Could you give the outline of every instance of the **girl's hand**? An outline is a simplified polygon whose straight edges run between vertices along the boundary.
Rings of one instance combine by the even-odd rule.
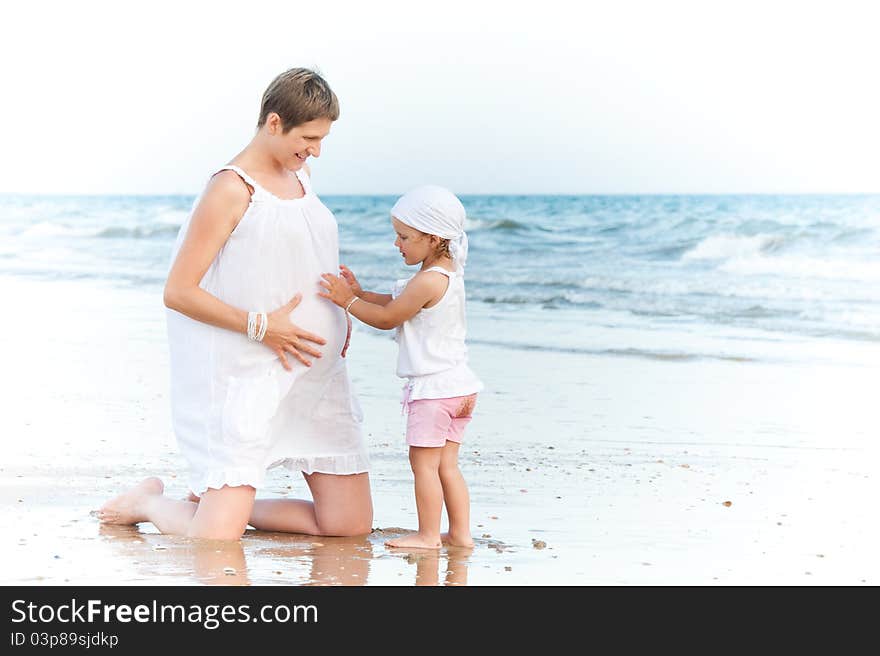
[[[345,265],[339,265],[341,275],[346,281],[355,295],[359,297],[362,295],[363,291],[353,272]]]
[[[318,291],[318,295],[328,299],[339,306],[345,308],[350,301],[356,296],[348,282],[340,276],[335,276],[329,273],[325,273],[321,275],[319,283],[327,292]]]
[[[306,366],[311,366],[311,362],[302,354],[307,354],[318,358],[322,357],[320,351],[306,342],[312,342],[323,346],[327,341],[318,336],[308,332],[291,323],[289,316],[292,311],[300,302],[302,297],[298,292],[288,303],[268,314],[268,326],[265,334],[262,343],[275,351],[284,367],[288,371],[292,369],[286,354],[291,354]]]

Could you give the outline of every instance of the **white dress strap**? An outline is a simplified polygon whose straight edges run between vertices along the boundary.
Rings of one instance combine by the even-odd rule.
[[[231,170],[241,177],[243,181],[247,183],[255,192],[261,188],[259,184],[241,168],[235,165],[227,165],[217,170],[218,173],[225,170]]]
[[[311,195],[312,191],[310,177],[303,167],[302,167],[296,171],[295,174],[302,185],[305,196]]]
[[[434,271],[439,272],[444,274],[451,279],[455,274],[455,272],[448,271],[442,267],[438,266],[433,266],[423,271],[425,272]]]

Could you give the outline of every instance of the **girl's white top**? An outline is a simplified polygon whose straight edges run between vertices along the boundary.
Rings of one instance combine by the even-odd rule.
[[[405,386],[405,397],[411,400],[445,398],[469,395],[480,391],[484,386],[467,364],[465,297],[464,275],[461,271],[451,272],[441,267],[431,267],[425,271],[435,271],[446,275],[449,280],[446,292],[438,303],[429,308],[424,308],[397,328],[396,337],[399,347],[397,375],[408,380]],[[395,281],[391,297],[398,297],[412,278]]]
[[[334,216],[313,192],[307,173],[301,170],[296,173],[306,195],[298,199],[281,199],[268,192],[237,166],[227,166],[220,170],[233,170],[254,190],[248,208],[200,282],[201,287],[224,302],[242,310],[270,312],[287,303],[299,291],[303,299],[290,315],[291,322],[328,340],[308,368],[289,356],[293,371],[285,371],[273,350],[243,334],[211,326],[169,309],[166,315],[170,353],[172,422],[177,441],[190,469],[189,487],[196,493],[225,485],[262,487],[267,468],[282,465],[294,471],[350,474],[368,471],[369,461],[361,429],[362,414],[348,376],[345,360],[340,355],[348,331],[344,310],[315,294],[321,273],[338,271],[338,229]],[[172,259],[177,255],[190,222],[189,217],[180,228]]]

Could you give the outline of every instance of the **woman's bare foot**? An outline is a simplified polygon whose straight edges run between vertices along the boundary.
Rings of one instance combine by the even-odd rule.
[[[426,539],[418,533],[415,533],[390,540],[385,542],[386,547],[399,548],[410,548],[440,550],[441,544],[439,540]]]
[[[456,534],[446,533],[441,533],[441,539],[442,543],[450,546],[465,547],[469,548],[474,546],[474,542],[470,535],[464,536],[460,536]]]
[[[105,523],[127,525],[139,523],[147,520],[143,513],[143,505],[145,500],[152,496],[161,495],[164,490],[164,485],[161,480],[155,477],[148,477],[135,486],[119,495],[102,506],[95,514],[99,520]]]

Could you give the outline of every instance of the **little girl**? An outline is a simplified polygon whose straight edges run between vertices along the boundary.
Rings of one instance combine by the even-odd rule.
[[[464,430],[472,416],[477,394],[484,386],[467,365],[464,270],[467,253],[467,238],[464,230],[465,210],[458,198],[445,188],[423,185],[402,196],[391,209],[391,220],[397,236],[395,243],[407,265],[421,264],[420,270],[409,279],[397,281],[391,295],[364,291],[351,271],[341,264],[341,276],[324,273],[320,283],[326,289],[318,294],[329,299],[363,322],[380,329],[396,328],[399,347],[397,375],[408,380],[404,388],[403,406],[408,415],[406,437],[414,479],[419,533],[386,542],[391,547],[440,549],[441,543],[440,527],[442,507],[445,501],[449,522],[449,531],[442,540],[456,546],[473,546],[469,524],[469,498],[467,486],[458,467],[458,454]]]

